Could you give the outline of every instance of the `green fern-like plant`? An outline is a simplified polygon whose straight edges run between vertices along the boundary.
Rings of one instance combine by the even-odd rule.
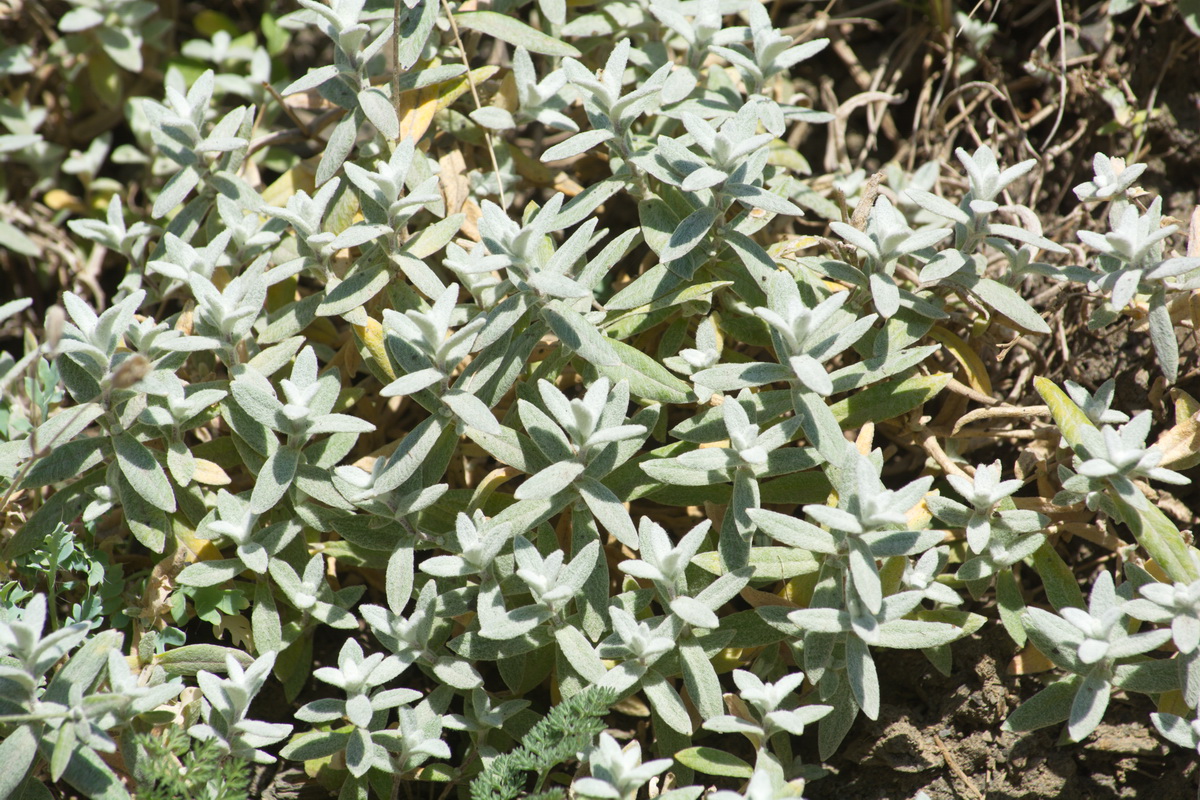
[[[220,749],[213,740],[198,741],[190,737],[181,729],[168,729],[161,737],[150,733],[137,734],[136,741],[146,754],[143,777],[135,794],[136,800],[245,800],[249,795],[249,788],[252,776],[250,764],[243,759],[222,756]]]
[[[562,789],[545,789],[544,784],[553,768],[571,759],[591,745],[594,739],[606,727],[603,718],[617,697],[613,689],[593,687],[562,701],[528,731],[517,748],[494,759],[471,785],[471,800],[516,800],[520,797],[530,800],[558,800],[566,796]],[[535,773],[534,794],[527,794],[528,773]]]

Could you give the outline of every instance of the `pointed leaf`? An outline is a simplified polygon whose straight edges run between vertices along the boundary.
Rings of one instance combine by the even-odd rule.
[[[666,262],[673,261],[686,255],[694,249],[706,236],[716,218],[717,213],[715,208],[706,206],[693,212],[679,224],[671,234],[667,246],[660,255],[661,261]]]
[[[533,28],[516,17],[491,11],[457,12],[453,17],[459,27],[480,32],[518,47],[523,47],[530,52],[553,56],[580,58],[581,52],[573,46]]]
[[[168,512],[174,512],[176,508],[174,492],[165,473],[151,451],[126,431],[112,438],[118,465],[129,484],[141,497],[156,508]]]
[[[675,759],[681,764],[703,774],[742,779],[749,779],[754,773],[753,767],[742,759],[725,751],[709,747],[692,747],[675,753]]]
[[[263,514],[275,507],[285,494],[292,483],[299,463],[300,452],[288,447],[281,447],[267,458],[257,476],[250,502],[250,512],[257,514]]]

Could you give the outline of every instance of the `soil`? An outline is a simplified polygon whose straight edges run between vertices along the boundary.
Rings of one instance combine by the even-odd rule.
[[[955,146],[975,149],[968,137],[988,131],[1007,165],[1036,152],[1051,153],[1068,137],[1074,143],[1048,158],[1036,210],[1046,232],[1071,231],[1083,224],[1103,230],[1103,216],[1080,217],[1071,187],[1091,178],[1091,154],[1125,155],[1150,165],[1140,184],[1163,199],[1163,210],[1186,230],[1200,196],[1200,41],[1183,26],[1171,6],[1148,3],[1120,17],[1108,18],[1102,5],[1063,4],[1070,66],[1062,121],[1046,150],[1053,115],[1022,133],[1003,118],[1059,103],[1056,82],[1030,81],[1024,64],[1039,58],[1057,62],[1054,3],[983,3],[972,16],[997,22],[1000,31],[980,66],[992,84],[1007,87],[1013,106],[990,105],[991,123],[982,107],[958,129],[948,129],[916,108],[915,99],[932,75],[910,67],[898,86],[908,91],[905,101],[889,107],[900,131],[933,131],[891,142],[881,133],[877,151],[862,162],[869,173],[894,156],[909,165],[940,157],[952,173],[959,166],[950,154]],[[1055,673],[1016,676],[1007,671],[1017,649],[999,625],[989,622],[978,635],[953,644],[953,672],[943,677],[920,652],[889,651],[879,670],[883,702],[878,721],[861,716],[832,760],[824,764],[831,774],[808,785],[804,795],[815,800],[907,800],[923,790],[931,800],[1047,800],[1051,798],[1196,798],[1200,773],[1195,754],[1167,744],[1148,723],[1153,704],[1146,696],[1114,694],[1103,723],[1083,744],[1059,743],[1061,725],[1021,735],[1000,731],[1009,712],[1038,692]],[[1093,332],[1083,324],[1092,308],[1084,292],[1066,291],[1043,306],[1061,345],[1043,347],[1037,374],[1096,387],[1111,377],[1118,380],[1114,406],[1129,412],[1156,406],[1156,420],[1169,423],[1147,333],[1127,321]],[[889,6],[869,24],[843,28],[844,40],[867,74],[888,74],[897,39],[926,19]],[[1013,402],[1040,403],[1030,385],[1020,383],[1021,358],[1003,357],[1002,348],[984,354],[995,386]],[[1154,107],[1144,130],[1132,125],[1099,133],[1115,116],[1098,92],[1105,84],[1127,87],[1140,108]],[[1200,501],[1194,487],[1180,487],[1179,503],[1165,508],[1184,528],[1196,524]],[[1200,389],[1194,337],[1181,342],[1184,363],[1177,386],[1195,396]],[[1077,542],[1069,546],[1078,563],[1104,559],[1105,554]],[[829,74],[843,74],[845,58],[825,54]],[[848,80],[838,87],[839,99],[857,88]],[[926,56],[942,52],[932,32]],[[971,609],[995,616],[986,606]]]
[[[1199,775],[1195,755],[1165,743],[1146,722],[1153,706],[1144,696],[1115,696],[1101,726],[1082,744],[1057,744],[1057,727],[1023,734],[1004,733],[999,728],[1009,712],[1043,686],[1036,676],[1013,677],[1006,672],[1016,648],[999,625],[988,625],[981,634],[954,644],[954,669],[949,677],[939,674],[919,652],[890,652],[887,658],[880,716],[875,722],[861,717],[836,756],[825,765],[833,774],[809,784],[805,796],[814,800],[908,800],[922,790],[933,800],[1039,800],[1045,798],[1111,800],[1156,797],[1166,799],[1195,797]]]

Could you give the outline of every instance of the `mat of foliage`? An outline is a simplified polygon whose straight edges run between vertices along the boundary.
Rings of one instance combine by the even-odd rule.
[[[1192,545],[1200,412],[1195,326],[1200,322],[1199,91],[1200,2],[827,4],[741,0],[299,0],[294,4],[72,0],[0,4],[0,387],[0,549],[0,797],[201,798],[271,797],[590,798],[1002,798],[1190,796],[1200,737],[1200,554]]]

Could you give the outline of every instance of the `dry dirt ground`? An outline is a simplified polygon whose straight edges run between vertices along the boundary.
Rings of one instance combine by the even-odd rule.
[[[1102,726],[1082,744],[1056,744],[1056,728],[1024,734],[1003,733],[999,728],[1008,712],[1042,687],[1036,677],[1015,677],[1005,674],[1015,647],[999,627],[988,627],[982,635],[955,644],[952,676],[942,677],[919,652],[889,654],[884,702],[878,721],[860,719],[839,753],[826,765],[836,773],[808,785],[806,796],[814,800],[907,800],[923,789],[932,800],[1041,800],[1045,798],[1111,800],[1155,797],[1163,800],[1195,797],[1198,773],[1195,755],[1165,743],[1147,723],[1153,705],[1141,695],[1113,701]]]
[[[1065,101],[1056,82],[1035,79],[1026,65],[1059,61],[1054,2],[983,3],[973,16],[997,22],[998,32],[973,76],[1001,89],[966,88],[939,114],[920,102],[946,74],[938,62],[946,58],[931,11],[937,2],[913,8],[874,3],[865,23],[841,30],[841,42],[826,55],[830,72],[848,66],[861,80],[837,85],[839,98],[868,85],[893,86],[907,98],[891,108],[900,137],[890,143],[885,124],[878,125],[877,156],[919,164],[932,157],[955,167],[948,151],[984,137],[1008,150],[1006,164],[1029,156],[1029,144],[1046,156],[1047,175],[1033,203],[1046,230],[1067,245],[1083,221],[1069,188],[1090,177],[1090,159],[1097,150],[1150,164],[1142,185],[1164,198],[1164,212],[1187,224],[1196,208],[1200,177],[1200,42],[1184,25],[1171,4],[1144,5],[1112,19],[1104,13],[1106,5],[1064,4],[1067,74]],[[890,652],[882,673],[884,702],[878,722],[860,718],[838,754],[826,765],[833,774],[810,784],[805,796],[843,800],[907,800],[923,789],[933,800],[1031,800],[1045,798],[1189,798],[1197,795],[1197,756],[1166,744],[1147,722],[1154,705],[1143,696],[1115,697],[1102,726],[1082,744],[1059,744],[1057,727],[1022,735],[1000,731],[1005,715],[1044,686],[1044,675],[1015,676],[1008,670],[1017,649],[998,626],[989,626],[971,639],[954,644],[954,670],[948,678],[938,673],[920,653]],[[1124,324],[1093,333],[1083,325],[1089,308],[1082,294],[1066,292],[1050,300],[1044,309],[1059,327],[1068,352],[1044,357],[1039,374],[1093,385],[1118,377],[1117,404],[1129,411],[1152,406],[1158,398],[1145,335]],[[1114,110],[1101,96],[1115,85],[1147,111],[1145,125],[1113,125]],[[1020,381],[1012,359],[988,360],[996,388],[1039,402]],[[1184,526],[1194,525],[1200,500],[1189,490],[1168,510]],[[1179,386],[1193,394],[1198,388],[1195,340],[1189,338],[1182,347],[1190,356]],[[1077,542],[1060,546],[1078,566],[1105,558],[1094,546]],[[865,142],[872,138],[869,119],[849,128],[848,140]],[[908,40],[928,36],[910,57]],[[832,14],[849,14],[849,5],[837,3]],[[973,610],[995,617],[985,601]],[[1063,117],[1051,136],[1060,103]],[[863,75],[880,79],[866,85]]]

